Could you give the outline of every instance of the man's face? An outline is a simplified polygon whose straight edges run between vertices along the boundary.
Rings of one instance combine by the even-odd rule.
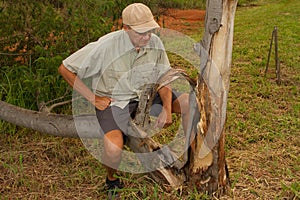
[[[130,29],[125,29],[126,33],[127,32],[132,43],[137,49],[143,47],[147,45],[151,37],[151,31],[150,31],[143,33],[139,33],[135,31],[134,30],[129,28]]]

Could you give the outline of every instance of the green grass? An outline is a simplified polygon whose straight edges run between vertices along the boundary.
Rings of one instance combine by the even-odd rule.
[[[300,16],[298,11],[300,7],[300,1],[286,1],[257,1],[256,6],[250,7],[239,7],[236,14],[233,53],[233,64],[231,72],[231,79],[228,103],[227,138],[228,165],[232,168],[231,173],[233,177],[238,177],[233,181],[239,189],[238,196],[246,198],[281,199],[287,196],[299,197],[299,184],[300,180],[299,163],[297,156],[300,152],[299,136],[300,124],[299,106],[300,76],[300,59],[299,55],[300,45],[299,24]],[[269,71],[264,75],[272,32],[275,26],[278,28],[278,42],[282,81],[281,85],[276,84],[274,49],[273,45]],[[275,179],[282,180],[281,184]],[[237,155],[242,153],[242,157]]]
[[[224,199],[298,199],[300,192],[300,143],[299,139],[300,121],[300,62],[299,51],[300,47],[299,22],[300,1],[296,0],[283,0],[275,1],[268,0],[248,1],[241,1],[236,14],[233,53],[233,60],[229,96],[228,100],[226,141],[227,163],[229,167],[232,184],[232,191]],[[33,131],[9,125],[5,130],[0,123],[1,130],[0,149],[0,199],[102,199],[106,197],[103,188],[105,176],[105,170],[97,160],[90,155],[79,139],[61,138],[44,135]],[[1,75],[0,96],[2,100],[31,108],[36,106],[35,89],[39,87],[43,90],[43,100],[47,101],[62,95],[66,86],[60,82],[56,70],[61,58],[40,53],[40,60],[32,61],[30,65],[14,65],[0,66]],[[144,174],[137,175],[124,173],[120,176],[125,183],[126,188],[123,192],[124,199],[209,199],[205,194],[201,194],[192,188],[183,188],[183,195],[178,191],[166,190]],[[277,85],[276,80],[273,48],[269,71],[266,76],[264,74],[273,27],[278,26],[279,42],[279,56],[282,73],[282,85]],[[61,93],[56,96],[49,92],[48,82]],[[184,63],[175,56],[171,56],[172,62],[179,65]],[[45,64],[47,70],[37,72]],[[198,39],[202,32],[191,36]],[[168,138],[161,137],[160,140],[168,142]],[[45,74],[52,74],[48,78]]]

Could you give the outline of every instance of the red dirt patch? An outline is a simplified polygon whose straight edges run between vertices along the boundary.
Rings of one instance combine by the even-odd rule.
[[[200,29],[199,28],[204,26],[205,12],[204,10],[191,9],[185,10],[171,9],[167,9],[165,10],[161,10],[161,14],[159,18],[159,23],[161,27],[179,31],[186,34],[192,33],[196,33]]]

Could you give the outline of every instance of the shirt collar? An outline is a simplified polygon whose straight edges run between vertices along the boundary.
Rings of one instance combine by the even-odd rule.
[[[130,39],[128,34],[127,34],[125,30],[121,30],[123,31],[124,44],[125,46],[127,51],[129,51],[135,49],[135,48]],[[150,48],[150,46],[151,38],[147,45],[141,48],[140,47],[140,51],[144,52],[145,49]]]

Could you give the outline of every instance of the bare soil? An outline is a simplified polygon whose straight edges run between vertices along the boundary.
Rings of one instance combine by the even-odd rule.
[[[193,9],[182,10],[174,9],[166,9],[161,11],[161,15],[159,19],[159,24],[160,22],[161,27],[170,29],[182,32],[182,33],[189,34],[193,33],[194,34],[198,32],[200,27],[204,27],[205,11],[201,10]]]

